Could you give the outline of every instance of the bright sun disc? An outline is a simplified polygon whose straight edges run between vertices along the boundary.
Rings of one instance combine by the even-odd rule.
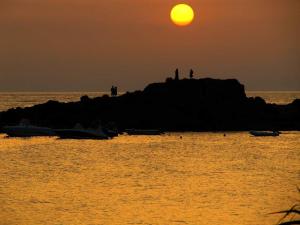
[[[171,12],[170,16],[173,23],[179,26],[186,26],[190,24],[191,24],[194,19],[194,12],[191,6],[190,6],[186,4],[179,4],[175,6],[174,6]]]

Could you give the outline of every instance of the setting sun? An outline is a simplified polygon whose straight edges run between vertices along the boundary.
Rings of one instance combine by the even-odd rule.
[[[170,16],[173,23],[179,26],[186,26],[192,23],[194,19],[194,12],[191,6],[190,6],[186,4],[178,4],[172,8]]]

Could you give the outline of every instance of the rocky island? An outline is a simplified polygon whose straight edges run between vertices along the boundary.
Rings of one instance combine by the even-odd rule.
[[[285,105],[267,104],[261,97],[249,98],[246,95],[244,86],[235,79],[222,80],[206,78],[202,79],[185,79],[179,80],[168,78],[164,83],[153,83],[149,85],[142,91],[128,92],[120,96],[112,97],[105,95],[101,97],[91,98],[83,96],[79,102],[62,103],[55,101],[49,101],[46,103],[24,108],[16,108],[0,113],[0,126],[11,125],[18,124],[20,120],[25,118],[30,120],[33,125],[43,126],[53,128],[72,128],[76,123],[80,123],[84,126],[89,126],[95,121],[100,121],[105,126],[116,126],[121,131],[128,128],[147,129],[160,129],[164,131],[234,131],[259,130],[300,130],[300,99],[296,99],[292,103]]]

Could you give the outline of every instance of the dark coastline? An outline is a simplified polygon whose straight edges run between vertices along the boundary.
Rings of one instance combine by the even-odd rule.
[[[0,126],[11,125],[15,125],[19,123],[21,119],[25,118],[30,120],[32,124],[42,126],[53,128],[72,128],[76,123],[80,123],[87,127],[99,120],[104,126],[117,126],[120,131],[128,128],[149,129],[160,129],[164,131],[237,131],[260,130],[300,130],[300,99],[296,99],[292,103],[285,105],[267,104],[261,97],[251,98],[246,97],[244,86],[234,79],[224,80],[206,78],[204,79],[191,79],[175,80],[169,79],[164,83],[154,83],[147,86],[144,90],[126,94],[116,97],[105,96],[93,98],[83,96],[79,102],[63,103],[52,101],[26,108],[19,108],[11,109],[0,113]]]

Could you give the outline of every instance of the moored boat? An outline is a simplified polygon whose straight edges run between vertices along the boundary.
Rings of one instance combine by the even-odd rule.
[[[109,137],[103,130],[101,126],[98,127],[98,129],[85,129],[80,126],[81,125],[76,125],[75,128],[71,129],[56,129],[55,131],[58,137],[62,138],[63,139],[105,139],[109,139]]]
[[[280,132],[278,131],[250,131],[249,133],[254,136],[279,136],[280,134]]]
[[[153,130],[134,129],[126,129],[125,132],[129,135],[160,135],[164,133],[160,130],[156,130],[152,129]]]
[[[20,125],[16,126],[5,126],[2,128],[2,132],[6,134],[10,137],[26,137],[45,136],[55,136],[55,132],[50,128],[45,127],[41,127],[29,125],[23,126],[25,125]]]

